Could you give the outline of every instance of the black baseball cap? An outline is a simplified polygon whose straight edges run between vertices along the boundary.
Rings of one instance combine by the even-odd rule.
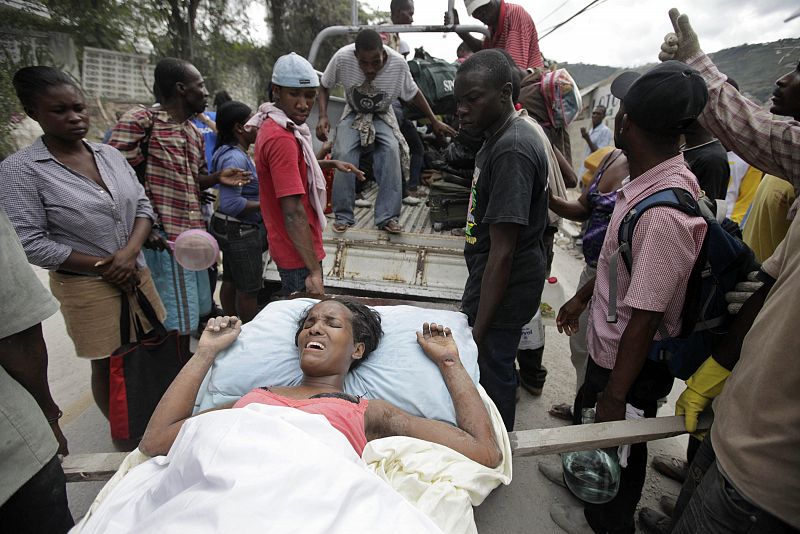
[[[642,75],[632,71],[623,72],[611,83],[611,93],[623,102],[628,117],[638,126],[648,131],[668,133],[683,133],[691,126],[704,109],[708,99],[708,93],[706,83],[697,71],[682,62],[671,60],[662,63]]]

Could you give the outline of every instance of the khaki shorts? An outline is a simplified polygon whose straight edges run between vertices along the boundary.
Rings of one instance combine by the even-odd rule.
[[[76,353],[80,358],[99,359],[107,357],[122,344],[120,337],[121,293],[119,288],[101,278],[50,272],[50,287],[53,294],[61,304],[61,310],[66,326],[67,332],[75,346]],[[166,312],[155,288],[149,269],[141,269],[139,288],[149,300],[160,320],[164,320]],[[131,308],[140,319],[146,332],[153,328],[143,317],[135,299],[131,299]],[[135,337],[133,325],[130,336]]]

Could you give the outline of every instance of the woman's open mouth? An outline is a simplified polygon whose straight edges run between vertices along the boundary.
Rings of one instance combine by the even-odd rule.
[[[321,351],[325,349],[325,347],[322,343],[315,341],[310,341],[305,345],[305,349],[309,350],[317,350]]]

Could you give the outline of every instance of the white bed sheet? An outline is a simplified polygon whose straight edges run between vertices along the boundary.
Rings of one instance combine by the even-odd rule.
[[[322,417],[283,407],[252,405],[241,409],[211,412],[189,420],[184,425],[168,456],[153,458],[129,470],[104,497],[87,520],[72,531],[84,534],[131,533],[175,533],[210,534],[219,532],[325,534],[362,532],[381,533],[442,533],[436,525],[367,468],[346,439]]]

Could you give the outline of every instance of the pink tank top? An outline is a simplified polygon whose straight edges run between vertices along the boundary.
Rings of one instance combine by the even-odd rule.
[[[329,397],[306,399],[293,399],[279,395],[261,388],[257,388],[252,390],[237,401],[233,407],[240,408],[252,403],[257,403],[275,406],[285,406],[295,408],[307,413],[323,415],[328,420],[330,424],[345,436],[360,456],[367,442],[365,431],[364,415],[369,401],[362,398],[356,403],[341,398]]]

